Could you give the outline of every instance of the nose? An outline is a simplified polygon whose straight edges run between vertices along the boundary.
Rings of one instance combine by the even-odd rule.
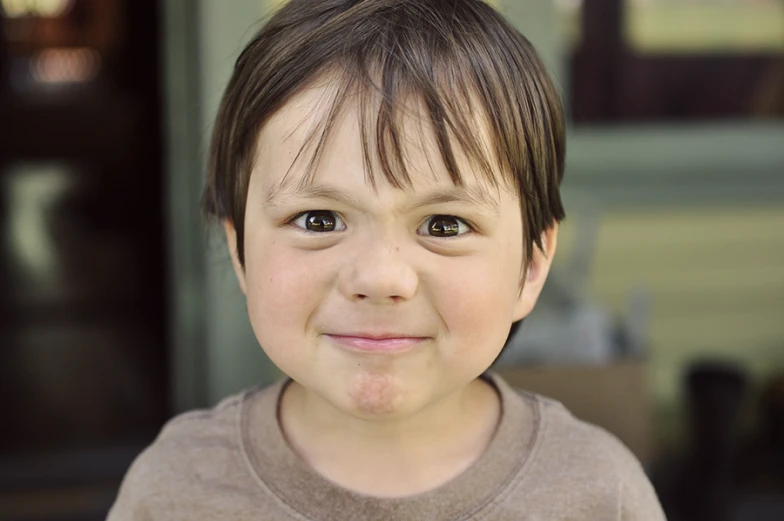
[[[405,254],[401,245],[392,240],[388,237],[361,238],[357,237],[357,243],[354,247],[354,252],[342,273],[340,284],[340,289],[344,296],[353,301],[364,301],[382,304],[392,304],[411,299],[416,294],[418,286],[418,276],[415,268]]]

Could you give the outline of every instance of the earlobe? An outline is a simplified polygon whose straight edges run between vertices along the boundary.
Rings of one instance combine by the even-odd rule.
[[[237,249],[237,235],[236,230],[233,224],[230,220],[226,219],[224,222],[224,229],[226,236],[228,249],[231,257],[232,263],[242,293],[247,295],[246,286],[245,273],[244,268],[240,262]]]
[[[529,265],[526,271],[524,284],[517,301],[514,311],[513,322],[526,317],[534,308],[543,288],[550,270],[557,246],[558,224],[556,223],[544,232],[541,239],[542,249],[534,247]]]

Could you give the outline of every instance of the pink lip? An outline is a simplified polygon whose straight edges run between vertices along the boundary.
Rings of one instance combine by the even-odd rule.
[[[389,336],[381,335],[377,336],[367,335],[339,335],[327,334],[326,336],[336,342],[343,347],[353,351],[372,353],[397,353],[409,350],[426,340],[426,337],[409,337]]]

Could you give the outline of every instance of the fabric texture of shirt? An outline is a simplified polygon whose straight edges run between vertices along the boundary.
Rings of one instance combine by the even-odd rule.
[[[431,491],[405,498],[383,499],[362,495],[338,486],[312,470],[288,447],[276,417],[284,380],[266,388],[256,388],[224,400],[211,410],[190,412],[174,418],[163,429],[154,443],[137,458],[126,475],[107,521],[297,520],[346,521],[354,520],[393,521],[433,520],[566,521],[661,521],[665,519],[655,493],[639,463],[623,444],[604,430],[574,418],[560,403],[540,396],[515,390],[492,372],[486,378],[501,396],[502,413],[498,428],[487,449],[471,467],[447,483]]]

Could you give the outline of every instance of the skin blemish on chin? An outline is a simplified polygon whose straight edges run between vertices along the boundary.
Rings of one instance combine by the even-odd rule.
[[[402,396],[393,378],[388,375],[363,373],[357,376],[353,385],[349,390],[349,396],[356,409],[364,414],[374,415],[392,414],[397,408]]]

